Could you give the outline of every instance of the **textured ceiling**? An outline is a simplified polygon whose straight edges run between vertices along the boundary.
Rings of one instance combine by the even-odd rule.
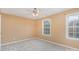
[[[0,9],[2,13],[4,13],[18,16],[28,18],[34,19],[38,19],[51,15],[62,12],[70,9],[66,8],[38,8],[40,12],[40,14],[39,15],[34,17],[33,15],[32,17],[32,14],[33,8],[2,8]]]

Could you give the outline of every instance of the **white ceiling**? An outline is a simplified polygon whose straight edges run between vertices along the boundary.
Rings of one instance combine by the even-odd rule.
[[[14,15],[23,17],[28,18],[35,19],[39,19],[43,17],[44,17],[58,13],[68,10],[70,9],[66,8],[38,8],[40,12],[40,14],[39,15],[34,17],[33,15],[32,17],[32,14],[33,8],[2,8],[0,9],[2,13],[4,13]]]

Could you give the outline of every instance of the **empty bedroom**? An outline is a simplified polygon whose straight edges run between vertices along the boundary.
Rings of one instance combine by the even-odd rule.
[[[0,13],[1,29],[0,33],[1,31],[1,51],[79,51],[79,8],[0,8]]]

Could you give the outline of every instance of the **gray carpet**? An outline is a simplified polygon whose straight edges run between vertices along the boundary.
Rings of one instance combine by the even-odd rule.
[[[65,51],[70,49],[68,49],[63,47],[53,44],[50,43],[45,41],[39,40],[35,40],[37,39],[33,40],[28,40],[16,43],[3,46],[1,46],[1,50],[4,51]]]

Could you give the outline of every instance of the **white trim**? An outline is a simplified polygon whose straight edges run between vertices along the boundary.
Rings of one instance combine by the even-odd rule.
[[[47,36],[51,36],[51,19],[50,19],[46,18],[48,19],[43,19],[42,22],[42,35]],[[44,33],[44,21],[49,21],[50,23],[50,34],[49,35],[45,34]]]
[[[52,42],[48,40],[41,39],[37,38],[37,39],[49,42],[49,43],[53,44],[64,47],[70,49],[70,50],[79,51],[79,49],[77,48],[76,48],[66,45],[60,43],[54,42]]]
[[[20,40],[9,42],[1,44],[1,46],[4,46],[10,44],[21,42],[26,40],[30,40],[34,38],[28,38],[26,39]]]

